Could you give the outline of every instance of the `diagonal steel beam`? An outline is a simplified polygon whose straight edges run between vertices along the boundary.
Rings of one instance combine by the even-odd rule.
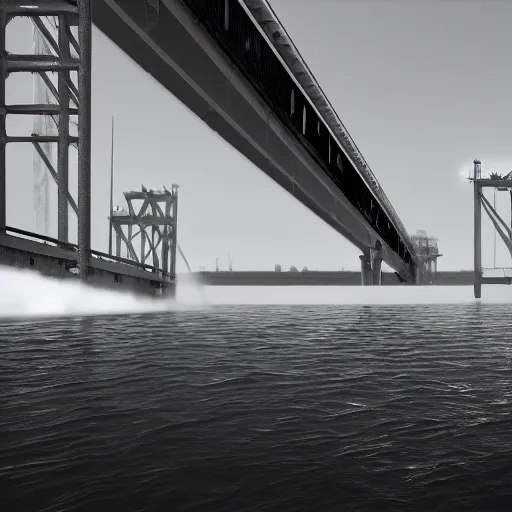
[[[33,144],[37,152],[45,164],[56,184],[58,184],[58,177],[57,173],[49,160],[39,144],[39,143],[34,141]],[[76,203],[68,190],[67,196],[69,203],[75,212],[78,215],[78,208]]]
[[[481,198],[496,218],[499,221],[506,231],[508,235],[508,238],[512,238],[512,233],[510,227],[502,220],[500,216],[493,207],[487,199],[483,194],[481,194]]]
[[[38,73],[54,97],[57,102],[59,102],[59,98],[57,88],[55,87],[45,71],[40,71]]]
[[[62,57],[62,53],[57,43],[50,32],[44,24],[40,17],[34,17],[32,21],[37,28],[43,36],[47,42],[59,57]]]
[[[80,56],[80,48],[78,43],[72,32],[70,27],[67,23],[66,28],[66,29],[68,37],[70,43],[73,47],[79,58]]]
[[[500,225],[493,215],[491,209],[487,205],[485,201],[482,201],[482,204],[495,228],[498,233],[504,242],[512,258],[512,240],[505,234]]]
[[[63,55],[61,49],[57,43],[40,18],[33,18],[33,23],[45,38],[48,43],[54,50],[61,59]],[[64,78],[68,87],[71,91],[70,93],[71,99],[78,108],[78,99],[79,95],[76,87],[66,72]],[[40,71],[39,73],[47,86],[52,92],[58,102],[59,100],[57,91],[53,84],[44,71]],[[73,38],[70,42],[78,47],[76,40],[72,34],[68,24],[65,25],[66,33]]]
[[[117,234],[125,244],[127,248],[128,253],[131,254],[131,258],[137,262],[139,264],[139,260],[131,243],[127,238],[123,231],[121,226],[114,224],[114,228]]]

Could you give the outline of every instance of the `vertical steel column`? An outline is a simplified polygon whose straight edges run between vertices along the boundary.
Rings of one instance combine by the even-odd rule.
[[[109,229],[109,255],[112,255],[112,233],[113,225],[112,227],[113,205],[113,196],[114,174],[114,117],[112,117],[112,123],[111,132],[112,130],[111,139],[111,165],[110,188],[110,206]],[[143,259],[142,257],[141,262],[144,263]],[[142,225],[140,228],[142,233]],[[142,237],[143,242],[145,237]]]
[[[116,255],[117,257],[121,257],[121,238],[117,232],[116,233]]]
[[[169,247],[169,235],[173,236],[174,229],[172,224],[170,227],[167,223],[163,226],[162,249],[162,255],[161,268],[166,272],[170,272],[169,263],[169,254],[171,247]],[[166,200],[164,212],[164,216],[166,220],[170,217],[172,218],[173,209],[174,201],[174,194],[171,190],[171,195]],[[172,261],[171,264],[172,267]]]
[[[164,225],[163,228],[162,244],[161,257],[161,263],[160,268],[166,272],[170,272],[169,263],[169,255],[170,249],[168,239],[169,234],[172,229],[172,226]]]
[[[496,269],[496,250],[497,234],[497,230],[493,229],[494,238],[494,242],[493,263],[493,268]],[[496,188],[493,188],[493,207],[496,212],[496,192],[497,192]]]
[[[476,160],[474,162],[474,297],[480,299],[481,297],[481,285],[482,273],[481,250],[481,200],[480,196],[481,192],[481,186],[479,182],[481,175],[481,165],[480,161]]]
[[[128,234],[127,238],[131,245],[133,237],[133,226],[132,224],[128,224],[127,228]],[[130,250],[127,246],[127,252],[128,256],[126,257],[135,259],[131,253],[130,254]]]
[[[7,24],[6,7],[6,3],[2,0],[0,3],[0,234],[5,233],[6,221],[6,145],[7,141],[6,126],[5,91],[5,82],[7,77],[6,70],[6,28]]]
[[[92,35],[91,0],[78,0],[79,23],[78,28],[80,51],[80,67],[78,75],[79,92],[80,96],[79,105],[78,136],[79,140],[78,148],[78,263],[81,279],[87,279],[91,242],[91,115],[91,69]]]
[[[173,216],[172,237],[171,254],[171,258],[170,273],[173,278],[176,274],[176,256],[177,240],[178,218],[178,186],[173,184],[172,188],[172,192],[174,196],[173,201]]]
[[[67,83],[70,75],[68,71],[61,70],[58,75],[59,115],[58,163],[58,239],[64,242],[68,242],[69,235],[68,220],[69,207],[68,202],[69,180],[68,176],[69,162],[69,89]],[[70,57],[68,31],[69,22],[66,14],[59,15],[58,38],[59,47],[61,54],[64,59]]]
[[[145,226],[142,224],[140,224],[139,227],[141,235],[141,255],[140,262],[145,265],[146,257],[145,259],[146,254],[145,249],[146,238],[145,233]]]

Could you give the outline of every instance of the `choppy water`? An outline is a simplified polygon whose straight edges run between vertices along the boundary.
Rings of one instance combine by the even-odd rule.
[[[59,510],[288,511],[509,510],[512,496],[512,343],[510,306],[472,305],[448,306],[271,306],[216,307],[205,310],[8,323],[0,325],[0,484],[4,511]]]

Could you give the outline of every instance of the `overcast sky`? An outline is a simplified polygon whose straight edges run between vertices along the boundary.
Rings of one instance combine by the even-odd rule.
[[[504,0],[274,0],[270,2],[377,177],[409,232],[422,229],[439,238],[441,252],[440,269],[472,268],[473,210],[471,186],[459,175],[468,172],[475,157],[482,159],[484,169],[506,172],[512,168],[512,72],[510,65],[512,3]],[[217,255],[226,269],[228,251],[236,269],[272,269],[275,263],[322,269],[359,269],[359,251],[306,209],[212,131],[130,59],[96,28],[93,33],[93,225],[92,242],[95,249],[107,251],[111,115],[116,119],[115,180],[115,203],[121,203],[124,190],[180,184],[179,241],[193,267],[214,268]],[[32,160],[31,146],[9,145],[8,150],[8,224],[34,231]],[[27,20],[15,20],[9,25],[7,39],[9,51],[28,52],[31,46],[31,28]],[[7,103],[24,103],[32,100],[32,81],[29,75],[8,78]],[[486,222],[484,266],[493,265],[493,236]],[[9,119],[9,133],[31,133],[31,120]],[[502,245],[498,243],[497,265],[512,266]],[[510,222],[510,204],[504,194],[498,203],[506,221]],[[76,222],[70,221],[70,237],[73,242]],[[76,178],[70,175],[71,186],[76,188]],[[54,213],[52,235],[57,235]],[[196,151],[198,140],[203,150]],[[185,270],[179,261],[178,271]]]

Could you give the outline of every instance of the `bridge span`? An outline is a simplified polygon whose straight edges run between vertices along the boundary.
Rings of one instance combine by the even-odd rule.
[[[208,125],[270,177],[361,250],[361,264],[367,283],[381,284],[381,261],[385,262],[405,280],[413,283],[421,262],[402,223],[371,170],[269,5],[265,0],[91,0],[93,21],[109,38]]]

